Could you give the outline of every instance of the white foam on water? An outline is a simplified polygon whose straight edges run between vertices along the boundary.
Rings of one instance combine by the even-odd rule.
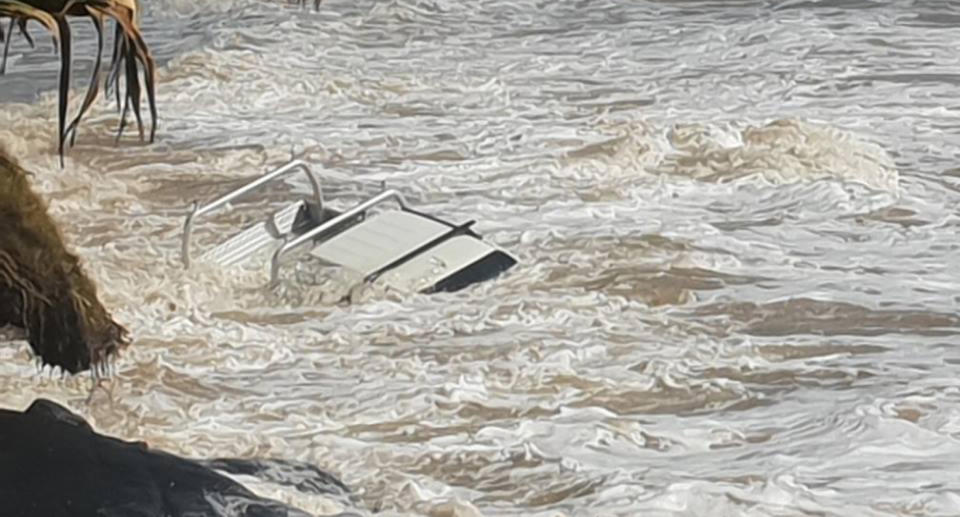
[[[3,407],[22,408],[41,395],[63,402],[89,419],[98,430],[192,457],[279,457],[311,462],[340,477],[359,494],[357,509],[244,477],[251,488],[316,514],[380,509],[383,515],[851,515],[956,514],[957,415],[955,371],[957,263],[956,98],[954,34],[934,22],[954,6],[846,6],[689,2],[408,2],[324,2],[317,12],[278,2],[162,2],[145,6],[146,36],[160,58],[157,89],[160,120],[157,143],[142,146],[129,129],[119,145],[112,138],[119,117],[112,105],[97,101],[61,171],[55,152],[55,58],[18,46],[6,77],[18,92],[0,91],[0,140],[25,165],[110,310],[133,332],[134,344],[117,359],[112,377],[90,395],[90,379],[37,371],[21,335],[4,333],[0,377]],[[180,264],[180,230],[192,200],[208,200],[286,161],[292,150],[318,168],[330,200],[346,207],[388,183],[418,208],[454,221],[478,220],[475,230],[521,259],[504,277],[454,293],[403,296],[374,286],[343,302],[355,282],[348,274],[294,258],[284,263],[281,287],[268,290],[265,269],[220,270]],[[309,186],[291,179],[196,225],[196,254]],[[24,104],[23,83],[44,83],[39,99]],[[77,56],[92,47],[81,33]]]

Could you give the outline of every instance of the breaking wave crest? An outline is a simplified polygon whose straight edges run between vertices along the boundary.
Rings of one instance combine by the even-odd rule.
[[[877,8],[878,3],[810,2],[782,11],[740,2],[344,2],[325,0],[318,12],[282,2],[164,0],[147,4],[148,39],[159,55],[159,142],[143,146],[130,134],[115,144],[116,107],[98,100],[61,170],[55,153],[55,58],[15,40],[6,84],[38,83],[28,91],[0,90],[0,139],[24,164],[117,319],[133,331],[134,343],[113,366],[110,382],[91,393],[89,380],[36,372],[19,334],[2,330],[0,388],[6,405],[23,408],[38,395],[60,401],[82,413],[99,430],[193,457],[278,457],[309,461],[341,477],[371,510],[404,515],[734,514],[738,515],[959,513],[953,476],[960,423],[955,346],[958,281],[956,139],[955,42],[949,31],[929,29],[957,9],[948,2]],[[353,293],[354,279],[292,256],[273,291],[263,268],[183,270],[179,255],[182,224],[191,200],[208,200],[289,159],[292,150],[319,168],[330,200],[349,206],[386,181],[424,211],[458,221],[477,219],[477,232],[521,258],[509,275],[456,294],[404,295],[374,289]],[[308,187],[294,178],[196,225],[197,252],[227,236]],[[344,504],[245,479],[258,492],[317,513],[340,512]]]
[[[676,124],[668,128],[655,127],[643,122],[615,124],[605,127],[603,132],[613,137],[568,152],[568,167],[586,168],[603,181],[602,176],[634,176],[645,174],[664,174],[690,178],[700,181],[719,183],[734,181],[745,178],[758,179],[773,185],[782,185],[823,180],[861,183],[874,189],[896,194],[898,190],[899,173],[889,154],[880,146],[867,142],[848,131],[826,125],[794,119],[778,119],[766,124],[758,125],[744,123],[723,125],[692,123]]]

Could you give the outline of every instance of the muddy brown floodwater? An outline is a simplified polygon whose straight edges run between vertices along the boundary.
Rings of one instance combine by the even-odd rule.
[[[133,332],[133,346],[118,359],[112,379],[87,402],[89,379],[37,371],[25,343],[10,331],[0,351],[1,405],[21,409],[41,395],[67,404],[101,431],[191,456],[271,456],[313,461],[358,491],[361,513],[379,508],[383,515],[887,516],[960,514],[960,315],[960,213],[960,7],[949,1],[637,1],[325,1],[317,12],[279,2],[155,0],[145,6],[146,37],[157,54],[160,127],[154,146],[111,139],[118,115],[107,101],[97,102],[61,172],[56,156],[54,88],[57,63],[47,37],[32,51],[18,37],[0,87],[0,139],[25,163],[116,317]],[[266,290],[264,270],[180,269],[179,230],[189,201],[208,198],[285,161],[292,150],[319,167],[334,203],[353,203],[382,180],[404,192],[418,208],[458,221],[476,218],[479,233],[517,255],[521,263],[502,278],[452,294],[405,296],[372,288],[343,306],[351,278],[304,261],[287,265],[280,289]],[[283,191],[307,189],[293,180],[233,214],[197,225],[199,243],[221,239],[255,208],[279,207]],[[246,480],[252,488],[321,515],[339,510],[333,502]],[[77,22],[77,78],[85,78],[93,57],[93,31]]]

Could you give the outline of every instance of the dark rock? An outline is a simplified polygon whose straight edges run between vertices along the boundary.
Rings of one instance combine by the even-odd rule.
[[[234,517],[304,517],[309,514],[275,501],[257,496],[237,482],[217,472],[211,466],[231,472],[269,477],[271,481],[298,486],[310,492],[348,496],[349,490],[336,478],[311,466],[279,460],[226,460],[196,461],[151,449],[141,442],[129,442],[98,434],[81,418],[54,402],[39,398],[24,412],[0,410],[0,515],[7,517],[186,517],[226,516]]]

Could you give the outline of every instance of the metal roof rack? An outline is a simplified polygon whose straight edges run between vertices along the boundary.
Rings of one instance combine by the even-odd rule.
[[[395,190],[386,190],[342,212],[326,206],[319,179],[304,161],[294,160],[204,205],[194,202],[184,223],[180,258],[187,269],[191,263],[190,244],[193,226],[198,217],[208,214],[288,173],[299,170],[308,177],[314,196],[289,202],[262,221],[248,227],[202,254],[199,260],[225,267],[245,262],[266,248],[272,249],[270,260],[271,283],[277,283],[282,259],[293,250],[310,246],[310,254],[324,262],[352,270],[360,274],[365,282],[384,282],[393,288],[408,292],[454,291],[495,276],[516,264],[516,258],[484,241],[471,228],[475,221],[457,225],[410,208],[402,194]],[[397,202],[398,209],[373,211],[389,201]]]

